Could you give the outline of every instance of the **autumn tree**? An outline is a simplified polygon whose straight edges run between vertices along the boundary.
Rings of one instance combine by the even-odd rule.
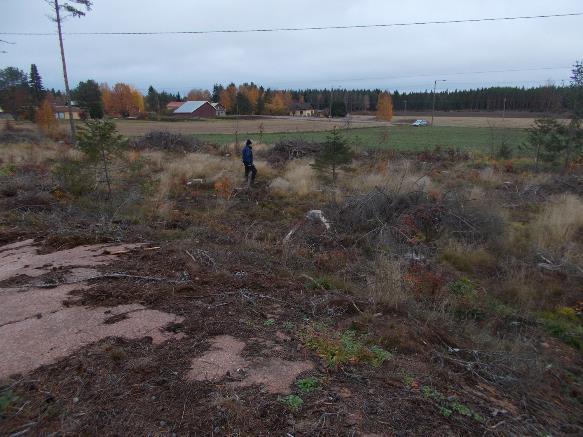
[[[340,168],[347,168],[352,162],[352,152],[347,141],[341,133],[335,128],[328,136],[320,153],[316,156],[315,161],[312,165],[320,177],[325,180],[332,180],[332,183],[335,183],[337,176],[337,170]]]
[[[380,94],[378,99],[377,108],[377,112],[376,117],[382,120],[391,121],[393,117],[393,102],[390,93],[385,91]]]
[[[55,118],[55,114],[53,110],[53,106],[51,100],[47,96],[42,102],[35,115],[35,121],[40,130],[47,136],[52,137],[58,132],[59,126],[57,119]]]
[[[266,109],[268,113],[275,115],[285,115],[289,113],[289,110],[292,103],[292,98],[289,92],[280,91],[276,91],[271,97],[271,101],[266,105]]]
[[[111,90],[108,84],[107,83],[103,83],[101,84],[100,85],[100,89],[103,107],[106,114],[111,115],[113,114],[113,102]]]
[[[233,82],[227,88],[223,90],[220,94],[219,102],[225,109],[228,113],[232,114],[236,112],[236,104],[237,88]]]
[[[125,117],[137,115],[145,111],[145,104],[143,95],[136,88],[124,83],[117,83],[110,89],[106,84],[102,84],[101,87],[102,98],[106,113],[112,115]]]
[[[33,105],[39,105],[43,101],[45,94],[44,87],[42,83],[42,79],[35,64],[32,64],[29,79],[29,87]]]
[[[68,107],[71,132],[71,138],[74,143],[76,136],[75,123],[73,117],[71,98],[71,94],[68,79],[67,68],[63,41],[62,32],[62,23],[64,19],[70,16],[79,18],[85,16],[86,12],[90,10],[92,5],[92,0],[70,0],[66,1],[62,0],[45,0],[51,7],[55,14],[55,16],[51,18],[57,25],[58,34],[65,87],[65,92],[66,102]]]
[[[248,84],[246,83],[239,86],[239,92],[249,104],[249,113],[256,113],[259,99],[261,94],[260,89],[253,83]],[[239,108],[241,113],[245,113],[244,112]]]
[[[191,89],[187,95],[187,100],[192,101],[210,101],[211,99],[211,95],[209,91],[208,90],[200,89]]]

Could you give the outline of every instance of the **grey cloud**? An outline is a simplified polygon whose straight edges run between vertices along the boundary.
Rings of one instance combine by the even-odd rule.
[[[179,36],[66,36],[66,47],[72,82],[92,78],[100,82],[125,81],[145,90],[151,83],[158,89],[185,91],[193,87],[211,88],[214,83],[253,81],[271,87],[375,87],[406,90],[430,88],[435,78],[446,78],[449,89],[494,85],[538,85],[550,79],[560,83],[569,77],[568,66],[581,56],[583,17],[542,20],[381,29],[255,34]],[[461,1],[457,0],[379,1],[327,0],[319,1],[297,0],[293,2],[222,0],[207,3],[188,0],[158,1],[128,0],[94,0],[94,10],[82,19],[69,19],[65,24],[65,31],[211,30],[215,29],[293,26],[367,24],[413,21],[575,12],[583,8],[579,0]],[[37,64],[47,86],[62,88],[59,54],[56,37],[12,37],[3,37],[18,44],[1,48],[9,52],[0,55],[0,67],[11,65],[27,70],[32,62]],[[42,32],[55,30],[47,18],[48,8],[42,0],[0,0],[0,27],[3,31]],[[531,68],[536,67],[567,67],[562,69],[524,72],[453,75],[449,73]]]

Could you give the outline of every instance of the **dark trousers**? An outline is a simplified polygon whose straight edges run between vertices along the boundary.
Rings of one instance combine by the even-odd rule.
[[[245,165],[245,179],[248,180],[249,174],[250,172],[251,174],[251,182],[254,182],[255,178],[256,178],[257,170],[253,164],[249,165]]]

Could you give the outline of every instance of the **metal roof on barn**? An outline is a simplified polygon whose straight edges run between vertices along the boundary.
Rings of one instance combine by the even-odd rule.
[[[174,111],[174,114],[189,114],[194,112],[204,105],[208,103],[207,101],[189,101],[184,103],[184,104]]]

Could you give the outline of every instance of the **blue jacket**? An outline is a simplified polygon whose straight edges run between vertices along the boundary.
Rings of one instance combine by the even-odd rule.
[[[242,160],[244,164],[244,165],[249,166],[253,165],[253,156],[252,147],[251,147],[247,145],[243,148],[242,155]]]

